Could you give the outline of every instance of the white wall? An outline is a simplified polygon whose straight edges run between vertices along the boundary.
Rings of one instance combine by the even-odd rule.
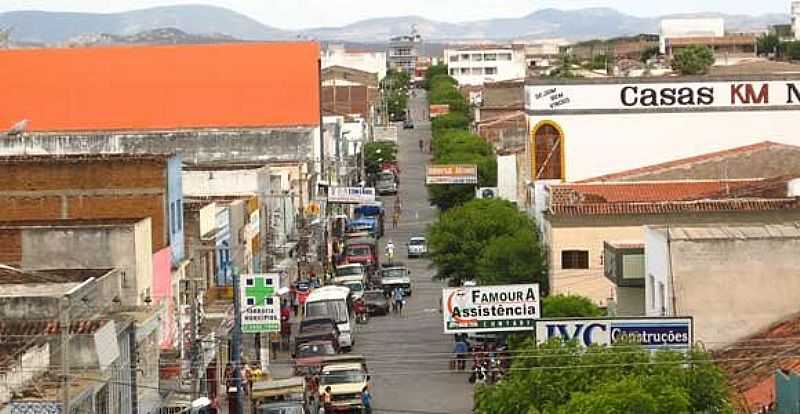
[[[445,49],[444,54],[446,63],[452,76],[462,85],[481,85],[487,82],[493,82],[525,78],[526,74],[526,62],[524,49],[485,49],[467,50]],[[511,60],[500,60],[500,54],[511,55]],[[485,73],[486,68],[495,68],[497,73],[489,74]],[[490,61],[486,60],[486,55],[496,55],[496,60]],[[463,59],[463,55],[469,55],[469,59]],[[469,73],[461,73],[465,70]],[[476,59],[480,55],[480,60]],[[457,57],[457,61],[452,60]],[[476,69],[479,73],[475,73]]]
[[[341,66],[377,74],[378,80],[382,80],[386,76],[387,60],[385,52],[348,52],[340,45],[330,45],[328,49],[322,52],[322,69],[333,66]]]
[[[625,114],[556,115],[552,116],[529,116],[528,122],[531,128],[544,119],[554,121],[564,130],[565,166],[567,181],[573,181],[715,151],[752,144],[766,140],[800,146],[800,136],[797,132],[798,111],[739,111],[733,112]]]
[[[183,195],[199,196],[222,195],[240,195],[259,194],[258,177],[260,169],[241,170],[190,171],[184,170],[182,173],[183,191]]]
[[[518,202],[517,193],[517,166],[516,155],[512,154],[513,155],[499,156],[497,158],[498,172],[498,185],[499,197],[505,200],[517,203]]]
[[[664,316],[662,313],[662,305],[666,315],[672,315],[672,304],[671,286],[669,283],[669,252],[665,233],[646,226],[644,229],[645,253],[645,311],[647,316]],[[664,286],[667,294],[666,298],[659,298],[657,293],[659,284]]]

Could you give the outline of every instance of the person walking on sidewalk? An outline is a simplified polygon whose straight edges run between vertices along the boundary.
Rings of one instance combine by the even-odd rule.
[[[372,414],[372,404],[371,406],[372,398],[371,394],[369,391],[369,387],[368,385],[363,387],[362,392],[362,404],[364,407],[364,411],[362,411],[366,414]]]

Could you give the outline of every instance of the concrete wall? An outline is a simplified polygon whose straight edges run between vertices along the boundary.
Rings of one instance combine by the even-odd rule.
[[[82,269],[115,268],[123,272],[121,300],[127,305],[142,305],[145,294],[152,287],[152,249],[150,233],[151,219],[147,218],[130,225],[89,227],[55,228],[38,227],[21,230],[22,240],[22,253],[21,268],[30,270],[49,269]]]
[[[675,314],[694,316],[695,339],[705,343],[710,349],[719,349],[731,343],[754,334],[797,313],[797,293],[800,289],[800,263],[797,259],[797,253],[800,249],[800,239],[774,238],[768,239],[716,240],[691,241],[687,240],[672,240],[671,245],[672,276],[675,284]],[[667,289],[668,298],[671,292]]]
[[[517,166],[516,155],[497,156],[498,173],[498,189],[500,198],[513,202],[518,202],[517,195]]]
[[[615,285],[605,277],[602,258],[604,241],[644,241],[644,225],[722,223],[780,223],[800,220],[800,211],[787,210],[780,212],[696,214],[688,215],[593,216],[564,218],[546,216],[545,239],[549,254],[551,292],[556,293],[570,293],[584,295],[598,303],[605,304],[608,298],[615,295]],[[584,250],[589,252],[589,269],[561,269],[561,254],[562,250]]]
[[[625,287],[617,287],[616,290],[617,316],[645,316],[645,305],[644,301],[645,297],[645,288]]]
[[[168,220],[170,224],[169,236],[172,264],[177,265],[184,257],[183,212],[182,166],[180,157],[176,156],[167,161],[167,201],[170,208],[170,214]]]
[[[798,111],[762,111],[656,113],[638,114],[605,114],[528,116],[529,129],[545,120],[554,121],[563,129],[564,154],[566,181],[575,181],[720,150],[754,144],[765,139],[786,144],[800,145],[800,136],[796,132]]]

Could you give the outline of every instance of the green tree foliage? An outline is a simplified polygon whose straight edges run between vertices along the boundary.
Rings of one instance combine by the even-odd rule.
[[[706,74],[715,61],[712,50],[707,47],[697,45],[693,45],[680,50],[674,54],[672,62],[673,69],[684,75],[693,75]]]
[[[645,49],[641,52],[640,59],[641,63],[646,63],[647,61],[653,57],[658,55],[659,53],[659,49],[657,46],[653,46]]]
[[[431,122],[432,129],[435,137],[443,131],[450,129],[468,130],[470,123],[470,119],[464,113],[458,112],[452,112],[450,113],[433,118]]]
[[[608,69],[610,63],[608,55],[604,54],[600,54],[593,57],[590,64],[590,68],[593,70],[604,70]]]
[[[460,112],[468,116],[469,107],[465,98],[458,89],[458,84],[456,80],[448,75],[444,74],[440,74],[431,77],[431,85],[428,96],[428,100],[430,104],[445,104],[449,105],[450,112]]]
[[[762,34],[757,40],[757,47],[759,55],[765,55],[770,53],[774,53],[778,52],[779,47],[781,43],[778,35],[774,34]]]
[[[606,414],[626,413],[657,414],[688,413],[732,413],[723,373],[711,360],[707,352],[697,349],[684,354],[676,351],[661,351],[654,353],[637,346],[603,347],[580,348],[576,343],[565,343],[555,340],[538,347],[530,337],[516,348],[511,371],[503,381],[494,386],[478,387],[475,397],[475,412],[481,414],[501,414],[532,413],[550,414],[595,413]]]
[[[392,120],[399,120],[404,119],[408,102],[408,94],[410,77],[407,73],[398,71],[389,70],[382,82],[382,86],[384,91],[387,102],[387,107]]]
[[[782,45],[783,52],[785,57],[791,60],[800,60],[800,41],[795,41],[791,42],[787,42]]]
[[[605,315],[604,311],[596,305],[588,298],[576,295],[557,295],[545,297],[542,301],[542,313],[543,317],[551,318],[574,317],[597,317]]]
[[[497,184],[497,163],[490,144],[486,143],[482,138],[463,129],[443,128],[440,123],[434,132],[433,145],[434,155],[433,164],[476,164],[478,169],[478,187],[491,187]],[[428,189],[430,203],[443,211],[462,204],[474,198],[474,185],[430,185]],[[455,126],[460,123],[464,122],[463,115],[452,114],[446,118],[448,125]]]
[[[383,162],[390,162],[396,160],[397,147],[393,143],[387,142],[369,142],[364,147],[364,151],[366,155],[364,160],[365,168],[368,174],[375,174],[379,172]]]
[[[439,75],[448,75],[448,66],[444,64],[437,64],[429,67],[425,74],[423,85],[423,89],[430,90],[432,85],[432,79]]]
[[[465,280],[476,279],[480,284],[535,283],[544,277],[545,269],[543,260],[534,259],[543,257],[541,246],[537,237],[533,220],[511,203],[500,200],[474,200],[443,213],[430,229],[428,236],[431,257],[438,271],[436,278],[459,284]],[[522,257],[528,255],[535,257]]]

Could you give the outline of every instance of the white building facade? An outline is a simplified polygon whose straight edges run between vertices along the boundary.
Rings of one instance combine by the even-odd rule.
[[[797,133],[797,121],[800,114],[800,76],[761,76],[745,77],[655,78],[641,79],[586,79],[567,81],[528,80],[524,98],[530,137],[526,146],[531,181],[544,180],[579,181],[615,172],[760,142],[766,137],[778,143],[800,145],[800,137]]]
[[[519,48],[498,46],[499,47],[484,47],[449,49],[444,50],[445,61],[448,66],[450,75],[458,81],[459,85],[482,85],[488,82],[495,82],[526,78],[526,56],[524,47]]]
[[[377,74],[379,82],[385,77],[387,68],[387,58],[385,52],[347,51],[343,45],[330,45],[322,53],[322,69],[335,66],[339,66]]]

